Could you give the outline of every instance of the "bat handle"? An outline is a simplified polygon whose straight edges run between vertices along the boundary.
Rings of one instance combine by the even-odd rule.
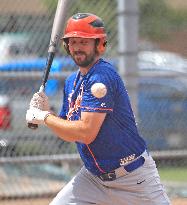
[[[39,92],[44,92],[45,86],[43,83],[40,87]]]

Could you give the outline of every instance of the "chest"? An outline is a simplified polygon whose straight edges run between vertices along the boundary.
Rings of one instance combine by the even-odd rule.
[[[67,117],[68,120],[79,120],[81,117],[81,109],[80,111],[82,101],[83,99],[84,90],[85,82],[84,78],[80,77],[77,79],[76,79],[69,85],[67,93],[68,108]]]

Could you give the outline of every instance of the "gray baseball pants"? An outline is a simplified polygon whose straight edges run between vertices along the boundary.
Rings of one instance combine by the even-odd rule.
[[[145,156],[145,161],[144,165],[130,173],[128,173],[124,176],[120,177],[113,181],[103,181],[97,177],[93,175],[83,167],[73,179],[60,191],[50,204],[51,205],[91,205],[95,204],[100,205],[170,205],[170,203],[163,186],[160,181],[160,178],[154,161],[150,155],[146,154]]]

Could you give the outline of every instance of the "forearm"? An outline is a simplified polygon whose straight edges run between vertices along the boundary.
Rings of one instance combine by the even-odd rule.
[[[58,137],[66,141],[71,142],[81,142],[87,144],[88,144],[93,140],[92,137],[91,135],[90,137],[89,128],[88,130],[85,124],[82,120],[72,121],[65,120],[60,118],[53,115],[49,115],[45,120],[45,122],[46,126],[52,130]]]

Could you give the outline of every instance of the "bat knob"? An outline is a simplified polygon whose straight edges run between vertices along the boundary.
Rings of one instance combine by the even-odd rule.
[[[34,130],[38,128],[38,124],[28,123],[28,128],[33,129]]]

